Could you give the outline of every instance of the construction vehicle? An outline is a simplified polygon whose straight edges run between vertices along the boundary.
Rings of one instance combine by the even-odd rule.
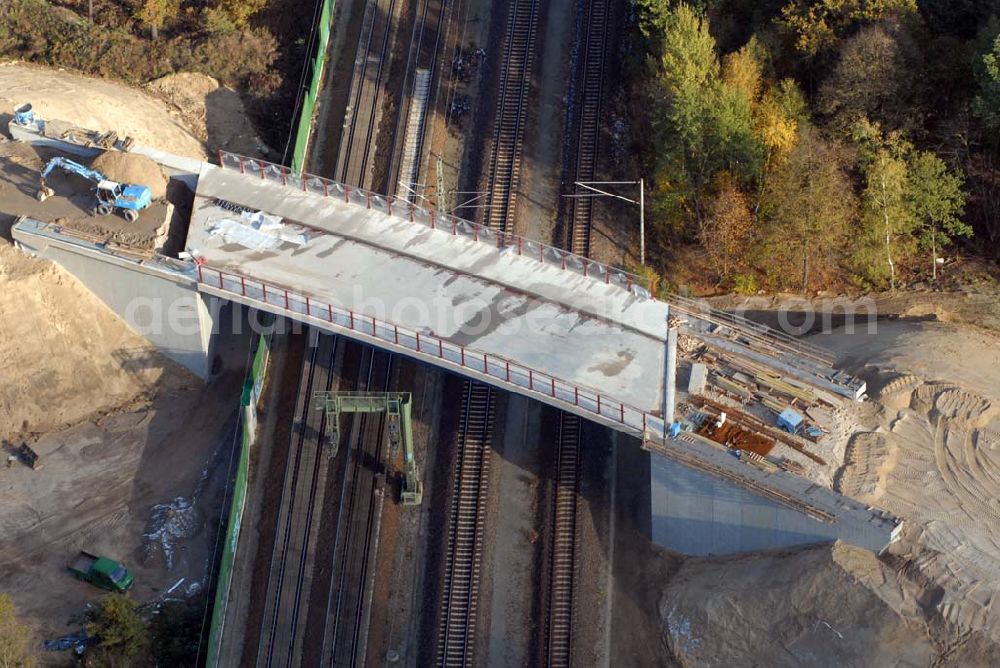
[[[150,188],[142,185],[123,184],[110,180],[99,171],[88,168],[64,157],[58,156],[48,161],[41,173],[41,185],[37,195],[38,201],[44,201],[54,194],[54,190],[46,184],[46,180],[54,170],[59,169],[81,176],[95,184],[96,204],[95,213],[104,216],[111,214],[115,210],[120,210],[129,222],[137,220],[140,211],[150,206],[152,200]]]
[[[386,413],[388,418],[388,432],[390,444],[393,448],[402,445],[404,454],[405,470],[401,499],[402,505],[419,505],[422,501],[422,485],[414,453],[411,420],[411,394],[407,392],[332,392],[325,391],[314,393],[313,401],[318,404],[317,408],[327,413],[326,431],[329,436],[330,456],[335,457],[339,449],[340,427],[340,413]]]
[[[67,567],[70,572],[75,577],[103,589],[118,593],[124,593],[131,587],[134,581],[134,577],[122,564],[107,557],[100,557],[82,550]]]

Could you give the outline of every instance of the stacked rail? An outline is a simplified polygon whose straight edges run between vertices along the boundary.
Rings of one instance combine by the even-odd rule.
[[[314,510],[321,504],[327,465],[322,439],[326,416],[312,409],[311,398],[314,390],[329,390],[333,379],[331,371],[337,340],[329,335],[319,335],[304,362],[291,445],[292,452],[287,465],[278,524],[278,534],[272,555],[269,584],[256,660],[258,666],[298,664],[303,647],[306,616],[303,612],[308,603],[312,574],[312,558],[315,548],[319,522]]]
[[[479,586],[489,473],[489,450],[494,418],[494,393],[490,386],[466,380],[461,415],[461,428],[456,477],[449,522],[448,543],[445,569],[443,602],[439,619],[437,665],[449,667],[473,665]]]
[[[527,101],[538,20],[538,0],[514,0],[509,16],[506,35],[501,57],[502,66],[494,127],[494,133],[488,172],[486,207],[488,225],[502,236],[511,231],[520,167],[524,130],[527,114]]]
[[[438,73],[440,48],[450,7],[448,0],[422,0],[419,7],[419,18],[414,24],[410,52],[403,81],[403,90],[410,90],[412,94],[402,96],[396,133],[402,135],[401,142],[397,137],[396,146],[403,146],[397,157],[393,182],[389,184],[388,193],[400,192],[400,182],[406,186],[402,188],[401,197],[414,202],[415,191],[409,190],[416,187],[423,159],[428,113],[436,94],[435,83]]]

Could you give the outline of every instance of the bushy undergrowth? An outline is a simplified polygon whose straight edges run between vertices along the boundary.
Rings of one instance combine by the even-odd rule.
[[[227,85],[249,91],[253,96],[263,98],[272,94],[282,80],[270,70],[278,54],[278,45],[273,36],[264,28],[242,28],[219,34],[205,31],[163,37],[151,40],[120,28],[110,28],[94,25],[64,9],[55,8],[42,0],[4,0],[0,5],[0,57],[74,69],[85,73],[118,79],[137,85],[179,71],[200,72],[216,78]]]

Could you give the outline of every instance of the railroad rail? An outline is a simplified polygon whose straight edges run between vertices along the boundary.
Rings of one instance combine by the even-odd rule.
[[[315,510],[321,499],[327,464],[321,437],[325,423],[325,415],[311,409],[311,397],[314,390],[321,389],[329,390],[334,377],[331,371],[337,338],[319,333],[303,365],[289,460],[286,468],[285,483],[279,515],[278,534],[272,556],[269,583],[256,662],[258,666],[293,665],[302,650],[305,621],[302,609],[307,603],[311,581],[311,570],[308,563],[318,526]]]
[[[359,46],[352,78],[348,112],[350,118],[345,120],[344,135],[341,141],[336,172],[339,181],[369,188],[373,177],[372,170],[382,97],[382,87],[391,40],[394,13],[397,0],[378,0],[367,4],[362,30],[362,42]]]
[[[483,535],[489,474],[489,450],[494,418],[494,392],[490,386],[466,380],[462,407],[460,441],[448,531],[443,599],[439,620],[437,665],[447,667],[473,665]]]
[[[502,65],[487,183],[486,218],[489,226],[503,236],[512,231],[516,192],[518,186],[524,130],[527,114],[527,102],[537,29],[539,0],[514,0],[509,14],[506,35],[501,57]]]
[[[589,0],[585,18],[582,77],[582,83],[577,101],[578,110],[575,173],[571,183],[579,181],[591,182],[596,180],[597,159],[600,136],[600,125],[607,38],[608,0]],[[589,256],[591,249],[590,244],[594,199],[589,197],[570,199],[570,220],[566,245],[571,252],[580,256]]]
[[[579,484],[581,433],[582,421],[578,416],[563,413],[560,420],[553,519],[552,544],[550,555],[549,594],[547,605],[546,643],[545,648],[547,666],[567,667],[571,665],[571,643],[573,624],[573,602],[577,532],[577,499]]]
[[[323,665],[365,666],[372,607],[371,594],[373,589],[384,495],[385,479],[384,463],[386,446],[384,414],[357,414],[352,416],[355,438],[351,438],[347,450],[348,462],[338,504],[336,539],[330,589],[327,598],[321,653]],[[362,362],[358,390],[383,391],[389,388],[394,356],[366,346],[361,348]]]
[[[544,653],[546,666],[567,667],[571,665],[572,649],[575,562],[577,543],[578,500],[582,419],[566,412],[560,415],[552,522]],[[575,158],[568,183],[596,181],[607,36],[608,0],[589,0],[584,9],[582,37],[583,43],[582,81],[578,89],[577,104]],[[574,198],[569,200],[569,216],[565,245],[574,254],[584,256],[590,255],[594,207],[593,198]]]

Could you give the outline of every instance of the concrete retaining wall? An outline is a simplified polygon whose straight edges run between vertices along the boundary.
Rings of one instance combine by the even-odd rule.
[[[652,539],[657,545],[683,554],[699,556],[732,554],[758,550],[789,547],[841,539],[848,543],[877,552],[889,542],[891,527],[879,526],[865,522],[859,509],[859,521],[820,522],[802,513],[660,455],[651,454],[651,511]]]
[[[204,380],[210,378],[214,348],[213,330],[222,302],[217,298],[199,293],[196,282],[181,274],[143,265],[133,260],[112,255],[74,240],[64,240],[26,230],[22,224],[17,224],[12,231],[15,241],[22,250],[53,261],[72,274],[127,323],[130,328],[157,346],[164,355],[185,367]]]

